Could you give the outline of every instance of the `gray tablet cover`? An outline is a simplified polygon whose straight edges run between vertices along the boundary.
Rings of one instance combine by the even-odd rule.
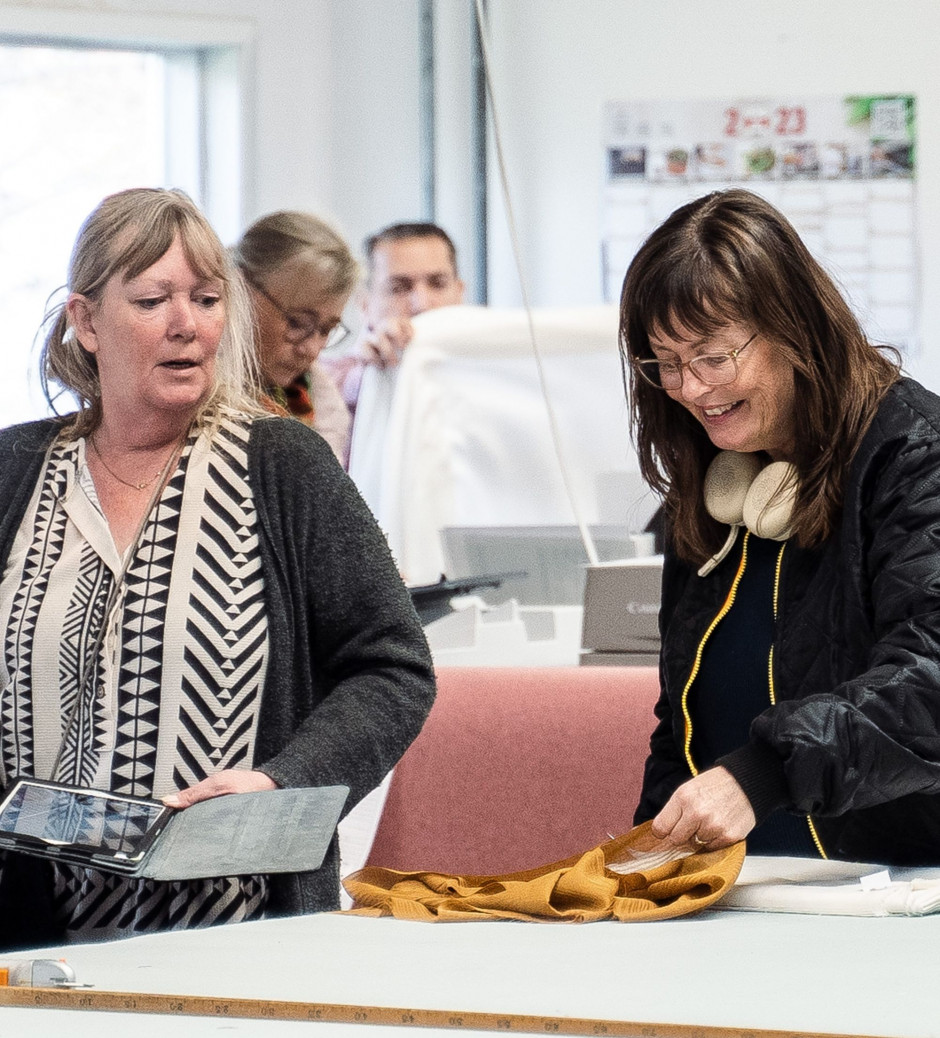
[[[349,792],[346,786],[286,789],[225,795],[197,803],[174,814],[135,874],[160,881],[170,881],[252,874],[311,871],[320,867],[339,820],[341,811]]]

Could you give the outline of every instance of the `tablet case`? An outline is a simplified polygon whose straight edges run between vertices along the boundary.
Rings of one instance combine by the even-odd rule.
[[[330,786],[232,794],[216,797],[175,812],[140,863],[132,868],[111,868],[107,862],[85,860],[82,865],[123,875],[165,881],[179,881],[237,875],[313,871],[320,867],[333,836],[349,791],[347,786]],[[71,860],[54,849],[18,846],[20,852],[46,858]]]

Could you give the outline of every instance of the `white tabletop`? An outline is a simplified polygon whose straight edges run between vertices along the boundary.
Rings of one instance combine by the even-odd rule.
[[[715,909],[693,917],[656,923],[535,924],[491,921],[431,924],[328,914],[142,937],[120,942],[45,950],[36,957],[65,958],[81,981],[101,990],[575,1017],[720,1027],[922,1038],[940,1035],[940,1000],[937,989],[937,949],[940,945],[940,916],[865,918],[739,912]],[[220,1019],[9,1007],[0,1010],[0,1035],[71,1036],[131,1033],[137,1038],[173,1035],[341,1035],[347,1038],[404,1034],[398,1026]],[[450,1028],[420,1030],[421,1035],[454,1035]]]

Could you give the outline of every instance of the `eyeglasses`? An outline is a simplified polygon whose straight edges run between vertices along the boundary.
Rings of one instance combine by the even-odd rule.
[[[634,366],[645,381],[655,387],[670,391],[681,389],[683,382],[683,368],[688,367],[699,382],[710,385],[728,384],[736,380],[738,373],[737,358],[754,340],[759,333],[755,332],[743,345],[730,352],[703,353],[686,362],[676,360],[646,359],[634,361]]]
[[[309,316],[302,315],[299,311],[292,311],[285,308],[275,299],[254,279],[246,277],[246,281],[276,309],[285,320],[287,327],[285,334],[287,341],[295,345],[314,337],[324,338],[324,349],[334,348],[351,333],[341,320],[322,324],[316,311],[309,311]]]

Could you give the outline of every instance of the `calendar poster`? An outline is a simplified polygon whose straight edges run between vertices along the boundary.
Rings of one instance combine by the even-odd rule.
[[[910,357],[918,348],[919,287],[915,211],[915,98],[910,95],[607,102],[605,111],[602,261],[605,299],[617,301],[629,261],[648,234],[677,207],[712,190],[742,186],[759,193],[788,216],[813,254],[838,282],[873,341],[894,344]]]

